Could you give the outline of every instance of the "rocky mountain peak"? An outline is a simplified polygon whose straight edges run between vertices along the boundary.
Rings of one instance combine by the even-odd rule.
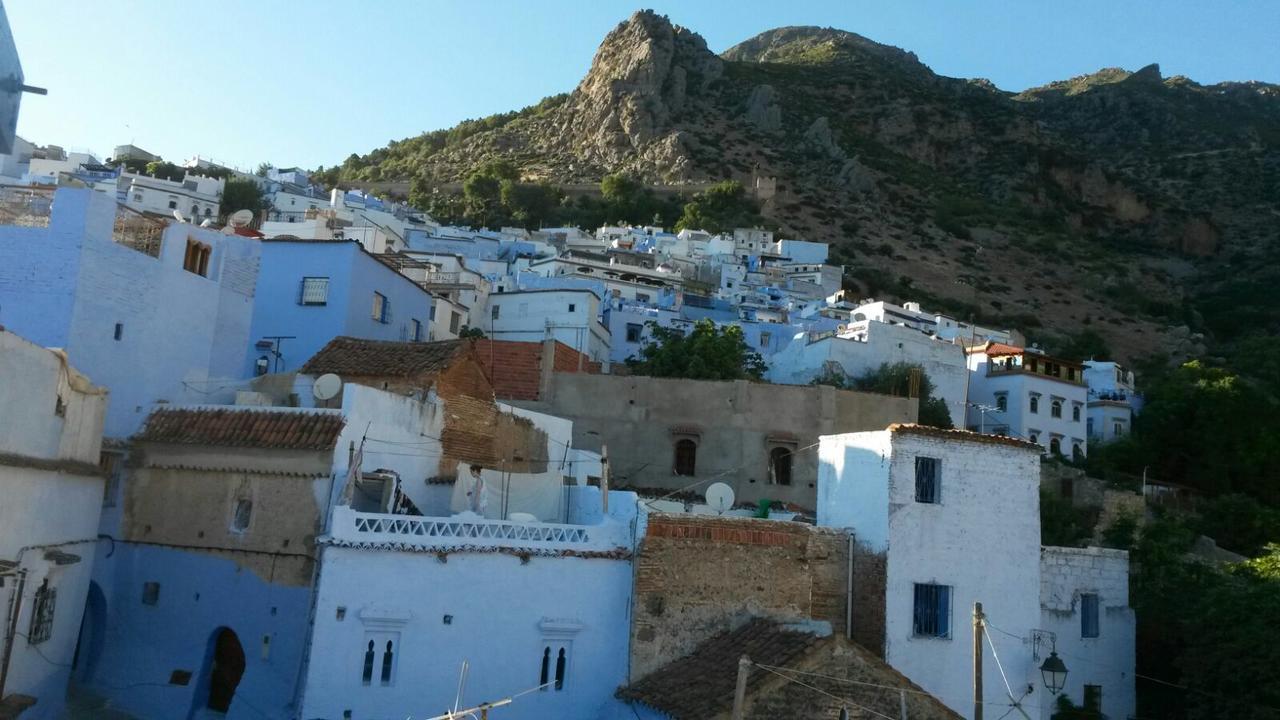
[[[679,137],[671,130],[672,124],[686,109],[691,99],[703,94],[722,73],[724,61],[708,50],[703,37],[649,10],[638,11],[608,34],[597,50],[590,69],[571,96],[566,129],[575,142],[575,149],[588,159],[606,166],[619,166],[638,153],[660,167],[664,174],[678,174],[685,161]]]
[[[876,42],[855,33],[837,29],[812,26],[788,26],[769,30],[731,47],[721,55],[726,60],[743,62],[811,65],[818,64],[856,64],[869,59],[884,61],[915,70],[927,70],[914,53]]]

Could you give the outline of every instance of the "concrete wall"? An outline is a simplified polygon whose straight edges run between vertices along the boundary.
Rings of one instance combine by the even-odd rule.
[[[982,602],[992,624],[1021,635],[1039,621],[1039,459],[1034,451],[1004,446],[894,434],[890,473],[890,529],[886,613],[887,657],[890,663],[953,709],[966,715],[971,710],[972,684],[970,674],[972,651],[967,622],[975,602]],[[951,636],[945,639],[913,637],[914,583],[936,583],[951,586]],[[1013,686],[1039,679],[1028,647],[1004,636],[992,636]],[[922,455],[941,459],[941,504],[915,503],[915,458]],[[1007,697],[999,673],[985,675],[985,697],[1000,699]]]
[[[1097,548],[1044,547],[1041,553],[1041,628],[1056,634],[1056,650],[1068,668],[1067,683],[1063,693],[1078,705],[1083,704],[1084,685],[1096,685],[1102,688],[1102,712],[1108,718],[1128,718],[1135,712],[1135,643],[1136,621],[1133,609],[1129,605],[1129,557],[1126,551]],[[1097,594],[1099,598],[1099,632],[1097,638],[1082,638],[1081,593]],[[1049,717],[1051,698],[1045,692],[1043,716]],[[1041,657],[1047,656],[1048,648],[1040,647]]]
[[[496,293],[489,295],[487,306],[476,320],[476,325],[494,340],[526,342],[538,342],[548,339],[554,339],[590,357],[592,361],[608,363],[610,359],[610,333],[600,321],[600,301],[594,292],[587,290],[538,290]]]
[[[525,694],[500,711],[504,718],[525,719],[597,717],[626,677],[626,647],[632,583],[630,562],[618,559],[454,552],[441,559],[435,554],[327,547],[324,552],[315,629],[301,714],[305,718],[341,718],[348,709],[354,718],[388,718],[435,713],[453,706],[462,661],[471,663],[463,705],[507,697],[539,685],[542,653],[548,647],[568,649],[564,687]],[[379,649],[371,684],[362,684],[363,656],[371,638]],[[390,639],[396,652],[390,684],[381,684],[381,652]]]
[[[23,694],[36,698],[37,704],[22,717],[53,720],[63,716],[63,702],[93,567],[99,513],[103,496],[103,478],[96,473],[106,396],[50,351],[0,330],[0,404],[6,416],[0,441],[0,559],[19,562],[14,574],[7,573],[0,588],[0,606],[12,611],[21,573],[26,578],[16,623],[4,695]],[[45,583],[55,594],[52,630],[47,639],[33,645],[30,641],[35,594]],[[73,563],[58,564],[46,554],[51,551],[77,557]]]
[[[835,508],[820,509],[819,523],[851,524],[856,535],[877,550],[880,532],[886,532],[885,656],[889,663],[953,709],[967,716],[972,707],[970,617],[974,602],[982,602],[991,623],[1013,634],[1025,634],[1039,622],[1039,460],[1036,451],[961,433],[921,434],[917,431],[901,430],[824,438],[822,483],[832,482],[832,491],[822,490],[821,499]],[[920,637],[913,634],[914,587],[917,583],[950,586],[950,632],[948,637]],[[997,635],[1000,658],[1015,687],[1038,679],[1028,645]],[[940,460],[940,503],[921,503],[915,500],[915,460],[922,456]],[[999,674],[987,674],[984,689],[987,698],[1006,698]],[[861,511],[859,503],[874,509]]]
[[[214,638],[223,627],[234,631],[242,647],[247,665],[226,718],[290,717],[307,626],[310,588],[270,582],[257,572],[245,571],[245,552],[192,552],[156,545],[118,541],[100,549],[88,611],[91,618],[82,634],[83,665],[77,672],[77,680],[93,692],[107,698],[111,706],[135,716],[155,720],[183,720],[203,712],[208,697]],[[314,553],[314,547],[291,547],[280,550],[293,555],[278,558],[282,566],[295,556]],[[144,584],[160,583],[157,603],[143,603]],[[175,671],[190,673],[189,680],[174,675]]]
[[[153,402],[216,401],[230,399],[248,338],[258,266],[259,242],[248,238],[231,236],[185,224],[170,224],[164,233],[159,259],[112,241],[116,204],[113,198],[89,189],[58,189],[50,225],[43,229],[0,227],[0,323],[38,344],[65,348],[73,364],[111,392],[105,427],[107,437],[124,438],[137,430]],[[184,270],[182,264],[189,236],[213,248],[207,278]]]
[[[422,324],[422,340],[427,340],[430,324],[430,295],[411,281],[367,254],[354,242],[269,241],[262,243],[262,266],[249,341],[244,347],[240,369],[244,377],[251,377],[258,358],[265,354],[272,363],[271,372],[295,371],[334,337],[342,335],[369,339],[399,341],[412,339],[413,319]],[[303,277],[325,277],[330,280],[326,305],[300,305],[300,290]],[[269,336],[295,336],[281,342],[282,361],[277,368],[272,354],[253,347],[256,342]],[[381,323],[373,318],[373,292],[380,293],[389,300],[391,311],[389,323]]]
[[[933,384],[935,395],[945,400],[954,427],[964,427],[964,399],[969,375],[961,346],[941,341],[912,328],[872,321],[852,325],[847,337],[829,337],[810,344],[804,337],[796,339],[771,358],[767,377],[773,382],[792,384],[807,384],[823,374],[827,362],[834,362],[842,368],[847,377],[856,378],[878,369],[882,364],[904,362],[920,366]]]
[[[881,429],[894,422],[914,422],[917,410],[911,399],[835,390],[829,387],[784,386],[742,381],[728,382],[554,373],[542,401],[517,403],[550,414],[575,421],[574,446],[598,452],[601,443],[607,443],[615,487],[678,489],[689,487],[699,495],[711,481],[722,481],[734,488],[738,500],[752,502],[767,498],[814,508],[818,467],[816,447],[820,435],[851,431]],[[780,444],[795,451],[791,486],[770,484],[769,451]],[[674,444],[678,437],[693,437],[698,445],[695,476],[674,475]]]

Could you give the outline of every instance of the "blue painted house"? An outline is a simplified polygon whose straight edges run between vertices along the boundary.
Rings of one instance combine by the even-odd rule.
[[[63,188],[52,191],[8,190],[14,202],[0,227],[0,324],[41,346],[64,348],[72,364],[110,392],[104,434],[109,439],[124,439],[137,430],[155,402],[225,401],[234,396],[234,380],[240,377],[258,276],[260,242],[191,225],[154,220],[119,206],[113,196],[87,189]]]
[[[364,250],[359,243],[346,240],[333,241],[268,239],[262,241],[262,258],[248,346],[242,360],[242,377],[250,377],[268,372],[288,372],[296,370],[334,337],[346,336],[364,339],[402,341],[427,341],[433,307],[432,296],[418,284]]]

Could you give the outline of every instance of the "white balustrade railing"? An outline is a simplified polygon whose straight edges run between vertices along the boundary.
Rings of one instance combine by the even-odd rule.
[[[415,516],[396,516],[357,514],[354,520],[355,533],[383,534],[427,539],[492,540],[511,540],[526,543],[588,543],[590,539],[586,527],[540,523],[522,523],[506,521],[488,520],[467,521]]]

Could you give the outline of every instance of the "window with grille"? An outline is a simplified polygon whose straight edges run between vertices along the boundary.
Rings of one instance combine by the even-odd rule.
[[[232,532],[243,533],[248,529],[252,515],[252,509],[253,505],[251,499],[238,499],[235,506],[231,527]]]
[[[300,304],[305,305],[322,306],[327,304],[327,298],[329,283],[329,277],[304,277],[301,282],[300,295]]]
[[[461,316],[458,312],[452,312],[450,320],[450,333],[456,335],[459,331]]]
[[[28,634],[28,644],[34,645],[50,640],[52,634],[56,603],[56,589],[49,586],[47,577],[34,594],[30,626]]]
[[[940,462],[937,458],[925,457],[916,457],[915,462],[915,485],[916,491],[915,498],[917,502],[934,504],[940,502],[940,481],[939,474]]]
[[[1031,395],[1030,400],[1029,409],[1031,413],[1038,413],[1039,403],[1039,396]]]
[[[951,587],[934,584],[914,584],[913,634],[922,637],[950,638]]]
[[[1051,403],[1051,416],[1054,418],[1062,418],[1062,408],[1063,406],[1062,401],[1054,399]]]
[[[628,323],[626,326],[626,341],[632,343],[637,343],[641,341],[643,325],[635,323]]]
[[[1081,638],[1099,638],[1099,595],[1087,593],[1081,595]]]

